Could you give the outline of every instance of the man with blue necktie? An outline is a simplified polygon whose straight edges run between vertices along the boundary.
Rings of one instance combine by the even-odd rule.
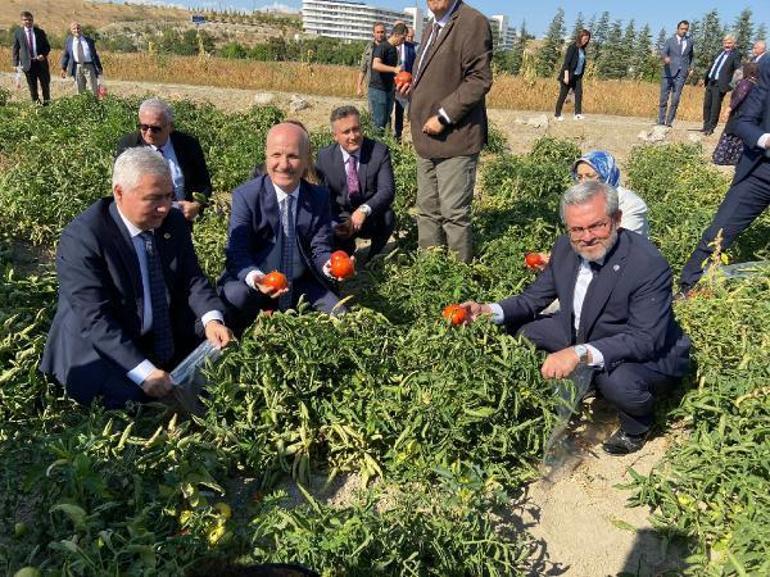
[[[708,70],[704,79],[706,89],[704,98],[703,113],[703,126],[702,131],[707,136],[713,134],[719,120],[723,98],[732,88],[733,75],[740,66],[741,60],[740,55],[735,49],[736,42],[734,36],[726,35],[723,40],[723,51],[717,56],[712,65]]]
[[[138,130],[122,137],[117,148],[117,156],[127,149],[134,147],[147,147],[157,152],[166,160],[172,175],[174,194],[173,206],[181,211],[190,224],[202,213],[204,201],[210,197],[212,190],[211,181],[204,154],[197,138],[189,134],[175,129],[173,110],[169,104],[159,98],[150,98],[140,104],[138,116]]]
[[[168,396],[174,386],[168,371],[192,351],[204,337],[217,348],[225,347],[233,337],[224,323],[224,307],[201,270],[193,246],[189,229],[181,213],[171,208],[173,190],[170,172],[164,159],[147,148],[130,149],[119,156],[113,168],[113,197],[100,199],[71,222],[63,231],[57,248],[56,265],[59,287],[58,306],[48,337],[40,367],[42,372],[54,375],[75,401],[87,405],[100,396],[107,408],[119,408],[129,401],[142,402]]]
[[[333,241],[331,206],[327,190],[302,179],[308,163],[310,144],[307,132],[295,124],[286,122],[271,127],[266,139],[265,162],[266,175],[260,175],[233,190],[231,215],[229,223],[225,270],[218,283],[220,296],[228,307],[236,334],[242,332],[256,317],[261,310],[285,310],[295,307],[301,298],[315,309],[330,314],[346,312],[333,289],[331,273],[330,263]],[[290,283],[288,289],[280,290],[266,282],[266,276],[273,271],[282,273]]]

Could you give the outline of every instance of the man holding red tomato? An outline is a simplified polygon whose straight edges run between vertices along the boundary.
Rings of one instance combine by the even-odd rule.
[[[297,305],[301,297],[317,310],[332,314],[339,314],[345,311],[332,287],[331,280],[339,280],[331,276],[332,231],[330,203],[327,191],[302,179],[308,163],[310,144],[308,133],[294,123],[280,123],[269,130],[266,142],[265,166],[267,174],[246,182],[234,191],[226,252],[226,268],[218,283],[220,296],[230,310],[234,330],[240,332],[252,322],[260,310],[286,310]],[[267,273],[279,270],[288,280],[289,288],[279,288],[264,281]]]
[[[690,342],[674,319],[672,308],[672,275],[669,265],[654,245],[644,237],[621,228],[617,192],[613,187],[599,181],[586,181],[571,187],[562,197],[561,214],[568,233],[557,239],[549,262],[535,281],[521,294],[494,304],[462,303],[472,321],[486,313],[496,324],[504,324],[512,331],[527,337],[539,348],[550,353],[540,369],[545,379],[567,379],[581,364],[592,371],[593,383],[602,395],[618,409],[621,427],[602,445],[609,454],[625,454],[637,451],[644,445],[653,421],[654,398],[688,371]],[[561,310],[552,315],[540,314],[556,297],[561,303]]]

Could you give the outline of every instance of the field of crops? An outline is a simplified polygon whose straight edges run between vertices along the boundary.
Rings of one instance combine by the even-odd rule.
[[[542,355],[487,322],[452,330],[439,319],[444,304],[465,299],[498,299],[522,288],[533,278],[521,262],[525,251],[547,248],[558,234],[557,197],[569,181],[568,167],[580,151],[573,142],[542,139],[526,156],[510,156],[498,135],[483,160],[480,192],[474,208],[478,258],[466,266],[438,252],[417,253],[410,209],[416,192],[414,152],[392,142],[400,224],[397,252],[360,273],[350,291],[353,313],[336,320],[313,313],[261,316],[239,344],[211,369],[207,416],[185,421],[154,405],[112,412],[76,407],[35,370],[55,304],[56,283],[50,256],[62,227],[96,198],[108,194],[110,169],[116,138],[134,128],[137,101],[110,98],[103,102],[74,97],[41,109],[18,103],[0,107],[0,237],[0,466],[0,572],[11,575],[23,567],[37,568],[23,575],[212,575],[227,562],[299,562],[330,576],[526,576],[533,540],[511,522],[510,503],[534,477],[558,408],[558,397],[538,373]],[[675,423],[686,432],[650,476],[637,476],[628,494],[634,503],[650,506],[660,532],[688,546],[687,575],[770,575],[770,331],[770,278],[728,282],[714,275],[696,297],[677,305],[677,316],[694,341],[697,367],[688,385],[661,409],[657,428],[662,434]],[[727,187],[727,179],[703,162],[700,148],[679,145],[633,151],[625,182],[650,204],[652,237],[678,272]],[[195,229],[195,241],[203,267],[212,278],[222,270],[229,190],[244,180],[263,153],[264,134],[284,113],[269,107],[228,115],[212,107],[176,102],[177,127],[198,135],[208,158],[216,194],[214,205]],[[742,261],[767,256],[770,220],[766,214],[731,252]],[[325,480],[333,487],[347,481],[345,498],[323,499]],[[318,147],[330,138],[317,133],[313,142]]]

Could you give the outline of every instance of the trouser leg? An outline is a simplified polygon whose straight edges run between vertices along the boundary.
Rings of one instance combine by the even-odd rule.
[[[47,105],[50,101],[50,74],[49,67],[47,62],[39,62],[39,79],[41,86],[43,105]]]
[[[88,64],[86,68],[86,72],[87,82],[90,90],[92,94],[97,95],[98,89],[98,78],[94,64]]]
[[[475,184],[478,155],[460,156],[441,160],[436,166],[436,172],[438,183],[440,209],[443,229],[447,242],[448,249],[456,253],[460,261],[468,263],[473,259],[473,247],[471,223],[471,208]]]
[[[712,91],[717,87],[708,82],[705,89],[703,105],[703,129],[707,131],[710,127],[709,124],[709,120],[711,116],[712,95]]]
[[[339,299],[338,295],[317,280],[309,270],[304,275],[294,281],[293,296],[294,301],[292,305],[296,306],[301,297],[312,306],[314,310],[328,314],[335,315],[340,315],[347,312],[347,308],[343,305],[339,305]]]
[[[582,80],[582,76],[575,79],[573,88],[574,92],[575,102],[575,106],[574,110],[576,115],[578,114],[582,114],[582,97],[583,93]]]
[[[693,287],[703,274],[703,264],[714,251],[714,247],[708,246],[722,229],[721,249],[729,248],[739,234],[749,226],[767,207],[770,202],[770,160],[764,160],[749,176],[729,189],[712,222],[703,234],[696,248],[683,268],[680,287],[685,292]]]
[[[82,94],[86,89],[86,83],[85,66],[77,63],[75,73],[75,79],[77,94]]]
[[[435,246],[444,246],[446,241],[443,229],[439,198],[439,186],[436,171],[436,165],[439,161],[422,158],[417,156],[417,180],[418,188],[416,202],[417,213],[416,218],[418,230],[418,246],[423,249]]]
[[[666,120],[666,124],[670,126],[672,125],[677,111],[684,85],[686,81],[686,77],[681,75],[673,79],[673,87],[670,106],[669,107],[668,114]]]
[[[396,140],[400,140],[402,135],[403,130],[404,118],[404,108],[402,104],[397,99],[395,102],[394,133]]]
[[[269,297],[251,288],[243,281],[233,278],[221,279],[217,287],[219,296],[226,308],[226,323],[238,338],[253,322],[260,311],[268,309],[272,310],[278,308],[278,300]]]
[[[650,368],[648,364],[634,363],[623,363],[610,372],[603,371],[595,374],[594,383],[605,399],[617,409],[622,430],[631,435],[638,435],[646,433],[652,425],[654,417],[654,406],[655,398],[676,379]]]
[[[566,337],[562,318],[557,314],[553,316],[545,316],[532,321],[518,327],[509,327],[509,331],[525,337],[533,343],[539,349],[550,353],[559,351],[568,347],[572,344]]]
[[[30,94],[31,100],[34,102],[39,102],[38,82],[37,77],[37,73],[35,64],[33,63],[29,71],[24,72]]]
[[[712,95],[712,99],[709,123],[710,130],[714,130],[718,126],[724,94],[721,91],[718,86],[715,86]]]
[[[390,208],[380,215],[370,217],[366,219],[362,228],[359,234],[360,237],[371,239],[370,248],[367,257],[368,261],[381,252],[386,245],[395,228],[395,214]]]
[[[555,116],[561,116],[563,106],[570,88],[569,85],[559,81],[560,90],[559,95],[557,99],[555,110]]]
[[[662,124],[666,123],[666,119],[669,96],[673,89],[673,79],[664,76],[661,81],[660,88],[659,105],[658,120],[658,124]]]

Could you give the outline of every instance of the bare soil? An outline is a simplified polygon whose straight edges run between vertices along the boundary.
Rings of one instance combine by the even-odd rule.
[[[629,468],[644,474],[660,461],[673,439],[672,433],[654,438],[638,453],[624,457],[611,457],[601,450],[601,442],[617,425],[615,417],[600,401],[584,406],[584,419],[574,439],[574,451],[558,469],[545,471],[542,479],[529,485],[523,498],[512,504],[511,514],[517,524],[531,533],[538,540],[538,550],[531,560],[532,577],[562,575],[570,577],[635,576],[643,577],[663,575],[682,568],[682,553],[655,532],[650,523],[648,509],[628,507],[629,492],[618,486],[630,481]],[[569,117],[563,122],[554,122],[550,112],[518,112],[492,109],[489,113],[492,123],[506,134],[512,153],[526,153],[536,139],[546,134],[576,139],[584,150],[595,148],[609,150],[623,163],[632,148],[641,143],[638,133],[652,128],[655,119],[590,115],[580,122]],[[231,111],[246,109],[255,103],[255,92],[243,90],[167,84],[163,85],[109,81],[109,92],[123,96],[151,94],[172,100],[181,98],[209,103]],[[287,110],[288,116],[300,120],[313,131],[327,126],[331,108],[351,102],[342,98],[301,95],[311,106],[295,113],[288,111],[291,93],[258,93],[259,98]],[[704,138],[697,131],[698,123],[678,122],[667,137],[666,142],[703,142],[705,154],[710,155],[719,136]],[[339,478],[337,482],[316,494],[324,501],[335,504],[349,500],[359,483],[356,478]],[[53,80],[53,96],[73,94],[72,81]],[[527,120],[546,114],[549,125],[537,128],[526,124]],[[0,74],[0,86],[12,89],[12,74]],[[14,98],[27,99],[27,92],[25,86],[14,92]],[[300,500],[300,496],[290,483],[288,490],[293,499]],[[353,102],[363,108],[365,101]]]

